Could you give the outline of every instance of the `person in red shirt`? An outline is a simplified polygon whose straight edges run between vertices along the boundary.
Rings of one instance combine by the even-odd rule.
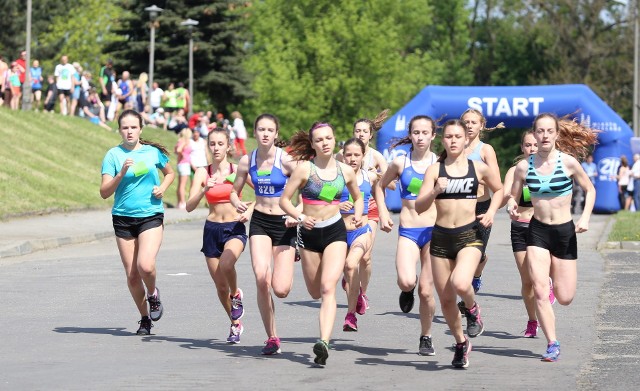
[[[20,54],[20,58],[13,61],[17,64],[19,72],[19,79],[21,83],[21,85],[24,84],[25,80],[27,67],[26,66],[26,51],[22,51]]]
[[[189,118],[188,123],[189,128],[193,130],[194,129],[199,125],[201,117],[204,115],[204,111],[200,111],[195,113]]]

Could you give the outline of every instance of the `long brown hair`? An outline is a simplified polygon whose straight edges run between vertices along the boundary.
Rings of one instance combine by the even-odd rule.
[[[464,130],[464,134],[468,137],[466,131],[466,126],[464,122],[460,119],[452,119],[445,122],[446,123],[442,126],[442,130],[443,140],[444,138],[444,131],[445,133],[447,127],[452,126],[459,126]],[[445,148],[443,148],[443,150],[439,156],[438,160],[436,161],[443,163],[447,157],[447,153]]]
[[[489,128],[486,127],[486,119],[482,113],[482,112],[476,109],[470,108],[466,110],[465,110],[460,117],[461,121],[465,115],[470,113],[479,116],[481,121],[482,127],[479,134],[478,138],[482,139],[483,133],[484,131],[489,132],[499,129],[505,128],[505,126],[503,122],[498,123],[495,127]],[[465,128],[466,130],[466,126],[465,124]]]
[[[267,113],[264,113],[255,118],[254,125],[254,132],[257,130],[258,122],[263,119],[268,119],[274,122],[276,127],[276,133],[279,133],[280,127],[279,119],[275,115]],[[281,140],[279,137],[274,139],[274,145],[277,147],[282,148],[290,144],[285,140]]]
[[[358,123],[368,123],[370,130],[371,135],[376,132],[381,128],[384,121],[388,118],[390,111],[389,109],[385,109],[379,113],[373,120],[366,118],[361,118],[355,121],[353,125],[354,129]]]
[[[401,145],[412,144],[411,137],[411,133],[414,122],[421,120],[425,120],[431,123],[433,133],[437,132],[436,131],[436,124],[434,120],[430,117],[425,115],[416,115],[409,121],[408,127],[407,136],[400,138],[393,139],[393,144],[388,148],[391,149],[395,148]]]
[[[295,133],[291,138],[290,144],[291,148],[289,155],[295,160],[310,160],[315,157],[316,153],[312,146],[312,135],[314,130],[321,127],[329,127],[335,136],[335,130],[333,126],[327,122],[317,121],[310,128],[308,132],[301,130]]]
[[[134,110],[128,109],[122,112],[118,118],[117,122],[120,129],[121,125],[121,122],[123,118],[128,116],[132,116],[138,119],[141,130],[144,126],[144,122],[142,116]],[[154,147],[160,150],[165,156],[169,156],[170,154],[166,147],[158,143],[151,141],[145,140],[140,137],[139,140],[140,144],[145,145],[149,145]]]
[[[207,136],[207,148],[206,148],[208,156],[211,157],[211,151],[208,145],[210,141],[210,138],[212,134],[221,134],[225,135],[229,148],[227,154],[228,158],[233,156],[233,147],[230,141],[230,135],[228,130],[221,128],[216,126],[216,127],[210,130]]]
[[[534,119],[532,128],[535,132],[537,121],[543,118],[550,118],[555,121],[558,132],[558,136],[556,140],[556,148],[562,152],[572,156],[578,160],[582,160],[590,154],[592,146],[597,144],[597,134],[599,131],[578,123],[577,120],[566,117],[558,118],[555,114],[549,113],[541,113]]]

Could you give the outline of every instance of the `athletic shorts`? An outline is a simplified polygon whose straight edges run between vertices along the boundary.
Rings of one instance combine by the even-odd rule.
[[[515,254],[515,252],[522,252],[526,251],[527,245],[527,238],[529,226],[528,222],[515,221],[511,221],[511,228],[510,232],[511,238],[512,250]]]
[[[369,199],[368,212],[367,217],[368,215],[368,220],[373,220],[371,221],[379,222],[379,210],[376,202],[374,198],[373,197]]]
[[[58,89],[58,96],[63,95],[67,97],[70,97],[71,95],[71,91],[66,89]]]
[[[79,99],[81,91],[80,89],[74,89],[72,93],[72,99],[77,100]]]
[[[232,239],[237,239],[241,240],[244,246],[247,240],[246,229],[244,223],[238,222],[233,222],[219,223],[208,221],[205,222],[203,233],[203,245],[201,251],[207,258],[218,258],[223,253],[225,244]]]
[[[340,214],[338,213],[337,215],[327,220],[317,223],[313,229],[309,230],[301,226],[298,226],[297,239],[297,244],[299,247],[312,252],[322,253],[327,246],[334,242],[341,241],[346,243],[347,239],[347,233],[345,225]]]
[[[407,228],[400,226],[398,231],[400,237],[404,237],[409,239],[415,243],[421,249],[426,245],[432,240],[433,226],[427,227]]]
[[[180,108],[176,107],[164,107],[164,111],[167,113],[171,113],[178,110]]]
[[[347,231],[347,244],[348,248],[350,248],[355,240],[359,237],[365,234],[370,233],[372,232],[371,227],[367,224],[366,224],[361,227],[351,231]]]
[[[190,163],[179,163],[177,166],[177,168],[179,176],[190,176],[191,174],[191,167]]]
[[[112,221],[116,237],[125,239],[136,238],[144,231],[158,227],[163,226],[164,215],[162,212],[154,215],[146,217],[135,217],[112,215]]]
[[[112,95],[111,93],[107,93],[107,94],[100,93],[100,100],[103,102],[108,102],[110,103]],[[108,106],[108,103],[107,104]]]
[[[249,227],[249,237],[259,235],[268,236],[272,242],[272,246],[288,246],[295,247],[296,239],[296,227],[286,227],[285,222],[287,215],[271,215],[258,211],[254,210],[251,219]]]
[[[478,229],[480,233],[483,244],[482,251],[483,256],[482,260],[485,260],[484,256],[490,235],[492,227],[485,227],[478,223]],[[477,202],[476,207],[476,216],[483,214],[487,212],[491,203],[491,199],[481,202]]]
[[[530,221],[527,239],[527,246],[531,246],[538,247],[549,250],[552,255],[560,259],[573,260],[577,260],[577,240],[574,223],[571,221],[561,224],[553,225],[545,224],[533,218]]]
[[[435,225],[433,229],[432,238],[430,248],[430,253],[432,256],[454,260],[456,259],[459,251],[464,248],[471,247],[476,248],[481,251],[483,247],[482,237],[478,228],[479,222],[473,222],[464,226],[453,228],[446,228]]]

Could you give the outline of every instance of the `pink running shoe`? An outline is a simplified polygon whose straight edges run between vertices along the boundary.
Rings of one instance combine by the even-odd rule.
[[[356,332],[358,331],[357,324],[357,319],[354,313],[347,313],[344,323],[343,327],[343,331],[348,332]]]
[[[359,315],[364,315],[369,307],[368,302],[366,295],[362,294],[362,290],[360,288],[360,293],[357,300],[356,311]]]
[[[549,300],[552,305],[555,304],[556,300],[554,292],[553,283],[551,277],[549,277],[550,291],[549,296]]]
[[[538,322],[534,320],[534,321],[529,320],[531,321],[528,321],[526,329],[524,333],[524,337],[527,338],[532,338],[536,337],[537,333],[538,326]]]

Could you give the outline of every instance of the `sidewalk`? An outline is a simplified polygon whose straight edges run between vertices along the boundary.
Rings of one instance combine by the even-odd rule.
[[[0,259],[9,257],[25,255],[37,251],[68,245],[88,242],[114,236],[110,211],[106,209],[102,210],[79,211],[64,213],[58,213],[14,219],[0,222]],[[165,208],[165,225],[194,220],[204,220],[209,212],[206,208],[199,208],[190,213],[183,210],[171,208]]]

